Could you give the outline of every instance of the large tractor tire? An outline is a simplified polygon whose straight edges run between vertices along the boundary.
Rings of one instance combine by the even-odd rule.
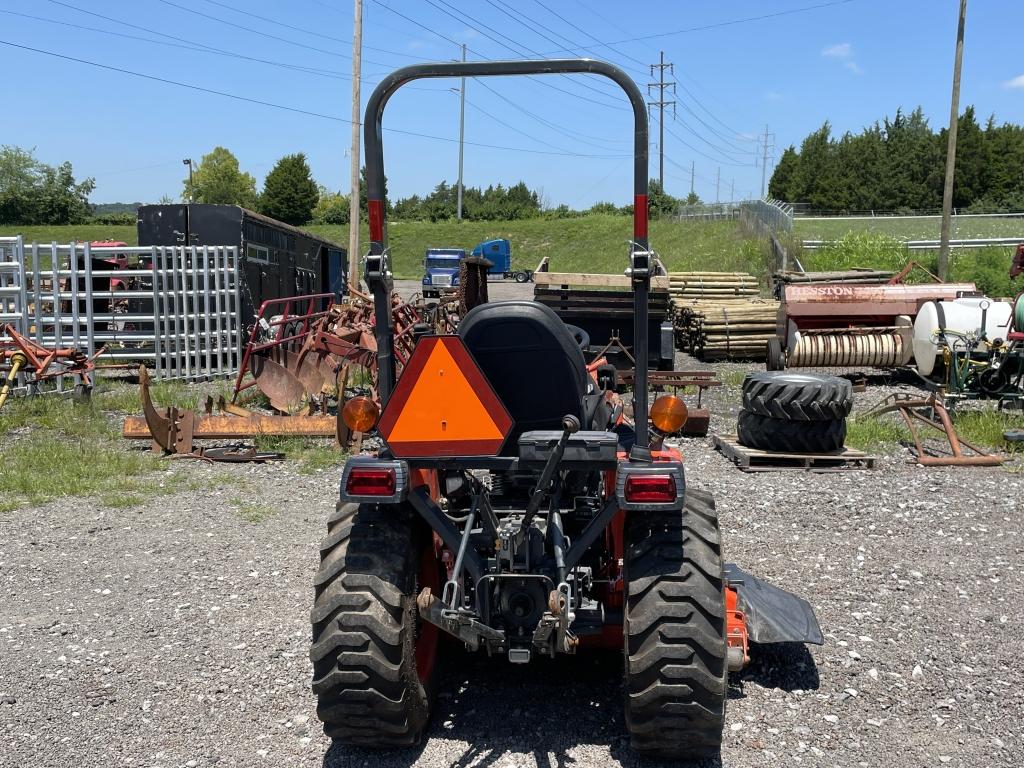
[[[787,419],[766,417],[747,410],[740,410],[738,420],[738,442],[744,446],[761,450],[788,453],[827,453],[842,450],[846,434],[846,419],[836,419],[824,421],[794,421]]]
[[[748,411],[763,416],[805,422],[843,419],[851,413],[853,402],[852,385],[848,380],[832,376],[795,373],[769,372],[749,373],[744,380],[742,390],[742,407]]]
[[[438,628],[419,620],[415,599],[419,589],[428,585],[438,594],[441,580],[430,537],[409,507],[403,506],[340,504],[329,520],[328,533],[321,545],[321,564],[315,579],[315,601],[312,613],[312,644],[310,653],[314,668],[312,688],[318,699],[317,713],[328,736],[348,744],[380,748],[416,745],[429,719],[434,698],[438,641]]]
[[[625,654],[625,719],[635,749],[647,755],[667,759],[692,759],[719,755],[727,700],[727,661],[725,587],[718,520],[712,496],[687,488],[685,506],[681,512],[632,512],[627,515],[625,574],[624,646]]]

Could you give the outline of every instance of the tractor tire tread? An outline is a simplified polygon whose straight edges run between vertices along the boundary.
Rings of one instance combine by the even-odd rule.
[[[688,489],[683,511],[633,512],[627,522],[625,566],[626,594],[625,617],[626,723],[635,749],[647,756],[666,759],[691,759],[714,756],[720,752],[727,694],[727,663],[725,587],[719,532],[713,500],[709,494]]]
[[[313,633],[310,656],[313,666],[312,688],[318,699],[317,713],[328,736],[351,745],[383,748],[411,746],[418,742],[430,715],[430,693],[416,674],[413,632],[415,616],[415,522],[410,509],[391,506],[340,504],[328,522],[328,532],[321,545],[321,565],[315,579],[315,600],[311,615]]]
[[[742,407],[750,412],[768,417],[804,422],[842,419],[850,414],[853,404],[852,384],[848,380],[832,376],[794,373],[766,372],[757,372],[746,375],[742,387]]]
[[[813,454],[830,453],[842,450],[846,435],[846,422],[843,418],[826,421],[808,421],[802,422],[768,417],[742,409],[739,414],[737,426],[737,439],[740,445],[766,451],[789,453],[806,453]]]

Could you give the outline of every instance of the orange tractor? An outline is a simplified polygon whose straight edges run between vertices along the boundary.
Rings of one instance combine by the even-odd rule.
[[[567,60],[443,63],[408,66],[389,75],[368,101],[364,122],[371,243],[363,275],[375,296],[378,383],[381,409],[367,397],[348,401],[342,416],[354,431],[376,431],[383,445],[375,454],[349,457],[343,468],[338,506],[322,544],[312,617],[313,688],[326,734],[347,743],[383,748],[415,744],[428,724],[438,683],[438,660],[450,639],[501,664],[526,664],[538,657],[562,658],[597,647],[623,650],[625,719],[635,748],[651,755],[684,759],[719,753],[730,672],[743,668],[757,643],[822,643],[819,625],[808,603],[724,562],[718,519],[711,494],[688,487],[682,457],[663,437],[680,429],[688,413],[682,399],[665,394],[648,406],[648,294],[656,256],[647,243],[648,124],[643,96],[623,70],[598,60]],[[400,86],[421,78],[551,74],[578,73],[608,77],[625,91],[635,115],[634,216],[628,268],[634,298],[636,367],[630,410],[601,360],[586,364],[579,335],[546,307],[531,301],[488,302],[467,312],[454,335],[422,333],[396,382],[390,297],[392,284],[386,233],[381,127],[385,104]]]

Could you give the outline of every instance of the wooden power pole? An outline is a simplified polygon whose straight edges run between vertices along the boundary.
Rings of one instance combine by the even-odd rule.
[[[949,124],[940,240],[940,247],[937,265],[938,277],[943,280],[948,280],[948,265],[951,216],[955,166],[958,123],[958,113],[966,8],[966,0],[960,0],[959,16],[953,77],[950,120]]]
[[[360,136],[361,122],[360,118],[361,106],[360,86],[362,19],[362,0],[354,0],[354,17],[352,65],[351,143],[350,158],[350,221],[348,261],[348,285],[352,288],[357,288],[359,284],[359,270],[358,266],[360,217]]]

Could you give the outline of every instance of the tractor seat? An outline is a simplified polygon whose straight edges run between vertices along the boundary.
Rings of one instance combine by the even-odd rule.
[[[520,434],[535,430],[560,430],[564,415],[575,415],[586,425],[584,397],[588,394],[588,376],[583,354],[569,329],[550,308],[529,300],[516,300],[479,305],[468,312],[459,325],[458,333],[515,422],[502,453],[515,454]]]

